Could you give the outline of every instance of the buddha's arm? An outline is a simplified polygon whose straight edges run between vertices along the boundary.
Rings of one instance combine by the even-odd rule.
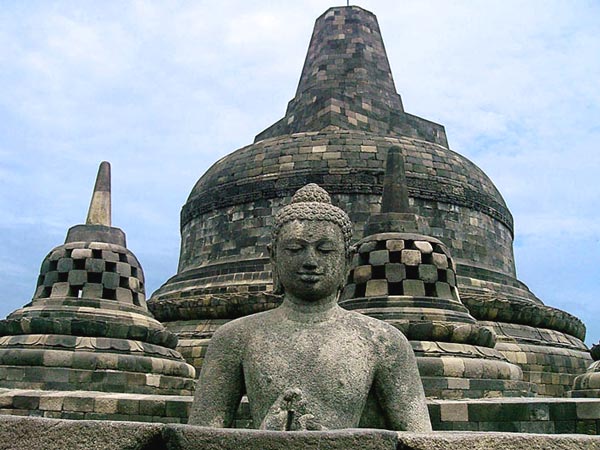
[[[409,343],[405,336],[393,329],[394,333],[387,333],[391,339],[383,343],[384,348],[381,354],[381,359],[375,375],[375,387],[379,403],[385,415],[386,422],[391,429],[418,432],[431,431],[431,425],[422,384],[418,370],[415,356]]]
[[[210,343],[203,363],[199,380],[196,389],[188,424],[193,425],[221,428],[231,427],[244,389],[244,384],[241,360],[242,345],[239,333],[235,333],[231,328],[225,325],[215,333]]]

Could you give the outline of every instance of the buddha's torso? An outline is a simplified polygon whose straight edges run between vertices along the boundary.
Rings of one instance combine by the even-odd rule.
[[[255,425],[258,427],[273,405],[289,389],[300,389],[305,407],[305,412],[314,415],[317,422],[328,428],[344,428],[357,426],[374,378],[377,356],[374,343],[365,332],[359,333],[350,325],[356,317],[342,310],[329,320],[314,323],[298,322],[289,319],[276,311],[263,315],[259,328],[255,328],[246,341],[242,359],[245,383]]]

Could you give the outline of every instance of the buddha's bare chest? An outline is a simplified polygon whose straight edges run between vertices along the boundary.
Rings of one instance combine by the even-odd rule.
[[[270,403],[287,389],[299,388],[307,400],[313,398],[324,403],[353,402],[363,402],[373,381],[375,360],[371,343],[342,331],[317,328],[309,329],[289,330],[285,333],[276,334],[272,333],[265,334],[257,333],[247,344],[243,362],[246,385],[249,395],[261,402]]]

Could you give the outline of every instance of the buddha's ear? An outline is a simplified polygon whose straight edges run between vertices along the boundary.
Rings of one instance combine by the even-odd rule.
[[[275,255],[274,247],[272,243],[268,243],[270,244],[267,244],[267,250],[272,264],[274,259]]]
[[[349,271],[351,267],[352,260],[354,256],[358,251],[358,247],[357,244],[352,244],[349,248],[346,254],[346,267],[347,271]]]
[[[273,293],[280,295],[284,293],[284,290],[279,278],[275,261],[276,254],[275,253],[274,247],[271,243],[267,245],[267,249],[269,254],[270,262],[272,270],[273,286]]]

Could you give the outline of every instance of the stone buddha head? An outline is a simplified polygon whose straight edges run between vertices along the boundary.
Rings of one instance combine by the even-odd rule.
[[[274,279],[274,292],[281,294],[288,294],[305,302],[315,302],[335,295],[344,285],[350,254],[350,243],[352,236],[352,226],[348,215],[341,209],[331,204],[331,199],[328,193],[316,184],[308,184],[297,191],[292,198],[291,203],[283,208],[276,214],[272,237],[272,243],[269,247]]]

